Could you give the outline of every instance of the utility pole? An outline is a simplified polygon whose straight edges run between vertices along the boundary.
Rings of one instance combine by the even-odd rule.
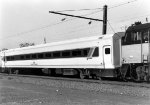
[[[103,8],[103,20],[99,19],[90,18],[81,16],[77,16],[63,13],[53,11],[49,11],[49,13],[57,14],[62,15],[73,17],[75,17],[85,19],[97,21],[102,21],[103,23],[103,27],[102,34],[105,35],[107,30],[107,6],[106,4]]]
[[[107,30],[107,5],[104,5],[103,10],[103,29],[102,34],[105,35]]]

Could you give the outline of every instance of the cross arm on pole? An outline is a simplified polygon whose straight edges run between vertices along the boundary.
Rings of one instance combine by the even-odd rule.
[[[57,14],[62,15],[73,17],[81,18],[91,20],[99,21],[103,21],[103,20],[91,18],[86,17],[78,16],[67,14],[61,13],[59,12],[49,11],[49,13]]]

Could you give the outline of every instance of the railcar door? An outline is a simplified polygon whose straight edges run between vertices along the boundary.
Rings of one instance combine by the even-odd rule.
[[[111,46],[109,45],[107,45],[103,47],[103,58],[104,64],[104,68],[110,68],[112,63],[111,52]]]

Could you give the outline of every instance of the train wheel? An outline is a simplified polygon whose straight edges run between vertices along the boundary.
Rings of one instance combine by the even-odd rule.
[[[138,66],[135,71],[137,76],[136,76],[135,80],[138,81],[146,81],[147,77],[146,79],[147,76],[146,69],[144,66]]]
[[[84,79],[85,77],[81,71],[80,74],[80,79]]]
[[[95,77],[99,80],[101,80],[103,79],[99,76]]]
[[[76,69],[78,73],[80,79],[84,79],[85,77],[84,73],[83,75],[83,70],[81,69]]]
[[[149,84],[150,82],[150,76],[147,76],[146,79]]]
[[[126,82],[127,81],[126,76],[126,74],[128,70],[128,65],[125,65],[127,66],[123,68],[125,70],[120,69],[122,68],[117,69],[116,69],[115,73],[116,71],[117,76],[117,80]],[[122,73],[122,71],[123,71],[123,72]]]
[[[122,76],[117,77],[120,81],[127,82],[129,80],[127,78],[121,75]]]
[[[97,79],[97,76],[95,74],[91,74],[92,79]]]

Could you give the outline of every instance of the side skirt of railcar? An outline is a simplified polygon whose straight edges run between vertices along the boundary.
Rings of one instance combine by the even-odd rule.
[[[12,74],[16,74],[31,75],[37,75],[52,76],[61,76],[59,77],[63,76],[76,77],[82,78],[80,79],[89,78],[96,79],[100,79],[104,77],[109,78],[115,78],[119,76],[119,72],[118,71],[120,70],[116,69],[103,69],[87,68],[10,68],[6,67],[8,68],[2,68],[1,71],[3,73]]]

